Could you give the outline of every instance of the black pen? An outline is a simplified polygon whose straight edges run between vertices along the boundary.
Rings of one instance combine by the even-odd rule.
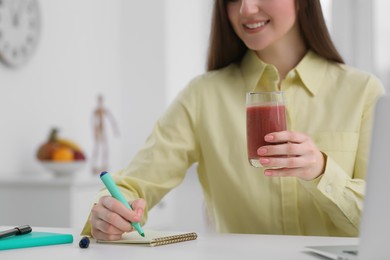
[[[27,225],[22,225],[24,226],[15,227],[15,228],[3,231],[0,231],[0,239],[3,238],[15,235],[21,235],[29,233],[33,230],[32,229],[31,227]]]

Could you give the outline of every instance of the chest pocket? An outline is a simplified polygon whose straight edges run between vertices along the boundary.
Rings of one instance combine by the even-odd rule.
[[[354,167],[359,138],[359,134],[354,132],[328,132],[324,133],[318,133],[310,135],[312,139],[320,150],[333,159],[346,171],[352,173]]]

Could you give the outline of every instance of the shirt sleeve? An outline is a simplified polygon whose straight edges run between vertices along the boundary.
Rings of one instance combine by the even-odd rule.
[[[377,98],[384,93],[383,85],[375,78],[372,76],[368,82],[367,93],[361,93],[367,95],[367,100],[361,116],[361,123],[355,162],[352,173],[346,171],[335,159],[328,155],[324,174],[312,181],[301,181],[302,185],[310,192],[322,210],[326,213],[333,223],[334,226],[343,233],[352,236],[358,236],[362,209],[365,191],[365,178],[369,154],[373,113]]]
[[[128,200],[133,200],[137,198],[142,198],[146,200],[146,205],[143,222],[146,222],[148,211],[155,205],[172,189],[180,184],[183,180],[188,169],[196,160],[196,149],[197,143],[194,129],[196,112],[196,94],[189,85],[188,87],[181,92],[168,108],[161,118],[157,121],[152,132],[141,149],[127,167],[113,175],[113,179]],[[89,222],[88,220],[81,234],[91,235]],[[98,196],[96,202],[102,195],[107,195],[107,191],[103,190]]]

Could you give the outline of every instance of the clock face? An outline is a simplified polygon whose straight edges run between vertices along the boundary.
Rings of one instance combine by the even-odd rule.
[[[38,42],[40,31],[40,15],[39,6],[37,0],[0,0],[0,60],[7,65],[11,67],[18,67],[24,64],[30,57],[36,48]]]

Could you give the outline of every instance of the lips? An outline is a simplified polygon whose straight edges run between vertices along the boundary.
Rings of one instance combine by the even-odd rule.
[[[253,30],[261,28],[267,25],[270,21],[271,20],[265,20],[267,21],[262,21],[250,23],[243,24],[243,26],[247,29]]]

